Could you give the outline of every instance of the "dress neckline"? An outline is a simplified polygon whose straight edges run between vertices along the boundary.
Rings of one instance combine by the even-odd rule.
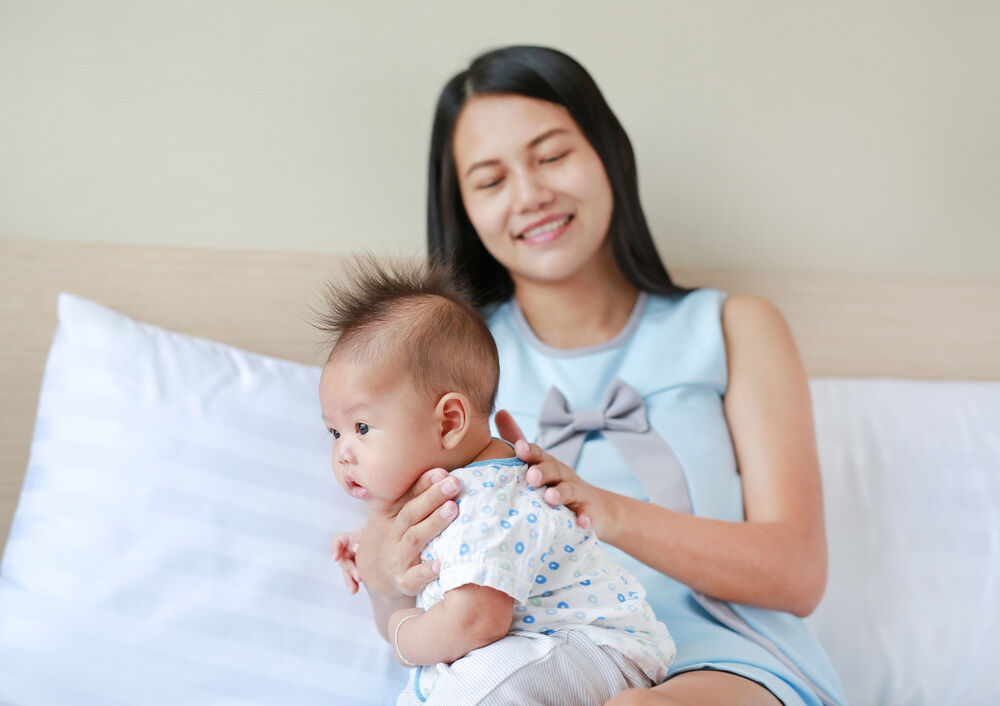
[[[512,312],[515,324],[523,338],[534,348],[545,355],[564,358],[582,356],[597,353],[615,348],[619,346],[630,338],[637,327],[648,302],[649,294],[640,290],[628,320],[620,332],[607,341],[589,346],[567,349],[557,348],[543,342],[532,329],[518,303],[516,297],[511,298]]]

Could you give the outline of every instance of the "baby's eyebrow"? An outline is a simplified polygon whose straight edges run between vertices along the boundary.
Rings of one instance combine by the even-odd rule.
[[[358,402],[343,410],[342,412],[344,416],[350,416],[360,410],[367,409],[367,406],[365,402]],[[324,424],[329,424],[330,420],[325,413],[320,413]]]

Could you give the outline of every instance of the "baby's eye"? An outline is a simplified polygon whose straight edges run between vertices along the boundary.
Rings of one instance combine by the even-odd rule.
[[[331,435],[332,435],[334,439],[339,439],[341,435],[340,432],[333,428],[329,428],[328,430]]]
[[[358,434],[362,435],[366,435],[369,430],[369,426],[365,423],[360,423],[360,422],[356,424],[356,430]]]

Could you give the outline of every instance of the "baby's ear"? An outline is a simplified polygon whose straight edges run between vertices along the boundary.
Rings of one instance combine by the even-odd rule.
[[[435,408],[435,417],[441,440],[442,447],[449,450],[454,449],[463,439],[470,425],[470,403],[467,397],[459,393],[451,392],[443,395],[438,402]]]

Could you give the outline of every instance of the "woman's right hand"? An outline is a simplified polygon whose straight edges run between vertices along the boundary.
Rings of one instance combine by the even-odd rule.
[[[542,496],[545,502],[554,507],[565,505],[577,514],[579,527],[591,528],[600,535],[607,527],[609,512],[606,500],[607,493],[582,480],[573,468],[561,462],[536,444],[529,444],[513,417],[505,410],[499,410],[495,415],[494,420],[501,437],[513,444],[516,456],[528,465],[525,480],[535,488],[547,487]]]
[[[358,576],[370,593],[376,593],[387,599],[416,595],[428,583],[436,578],[440,570],[440,562],[421,562],[421,553],[430,541],[451,523],[458,515],[458,505],[452,500],[460,491],[461,483],[440,468],[425,471],[404,496],[405,501],[396,513],[371,512],[367,525],[356,533],[356,546],[354,554]],[[351,587],[350,574],[345,574],[345,582]]]

